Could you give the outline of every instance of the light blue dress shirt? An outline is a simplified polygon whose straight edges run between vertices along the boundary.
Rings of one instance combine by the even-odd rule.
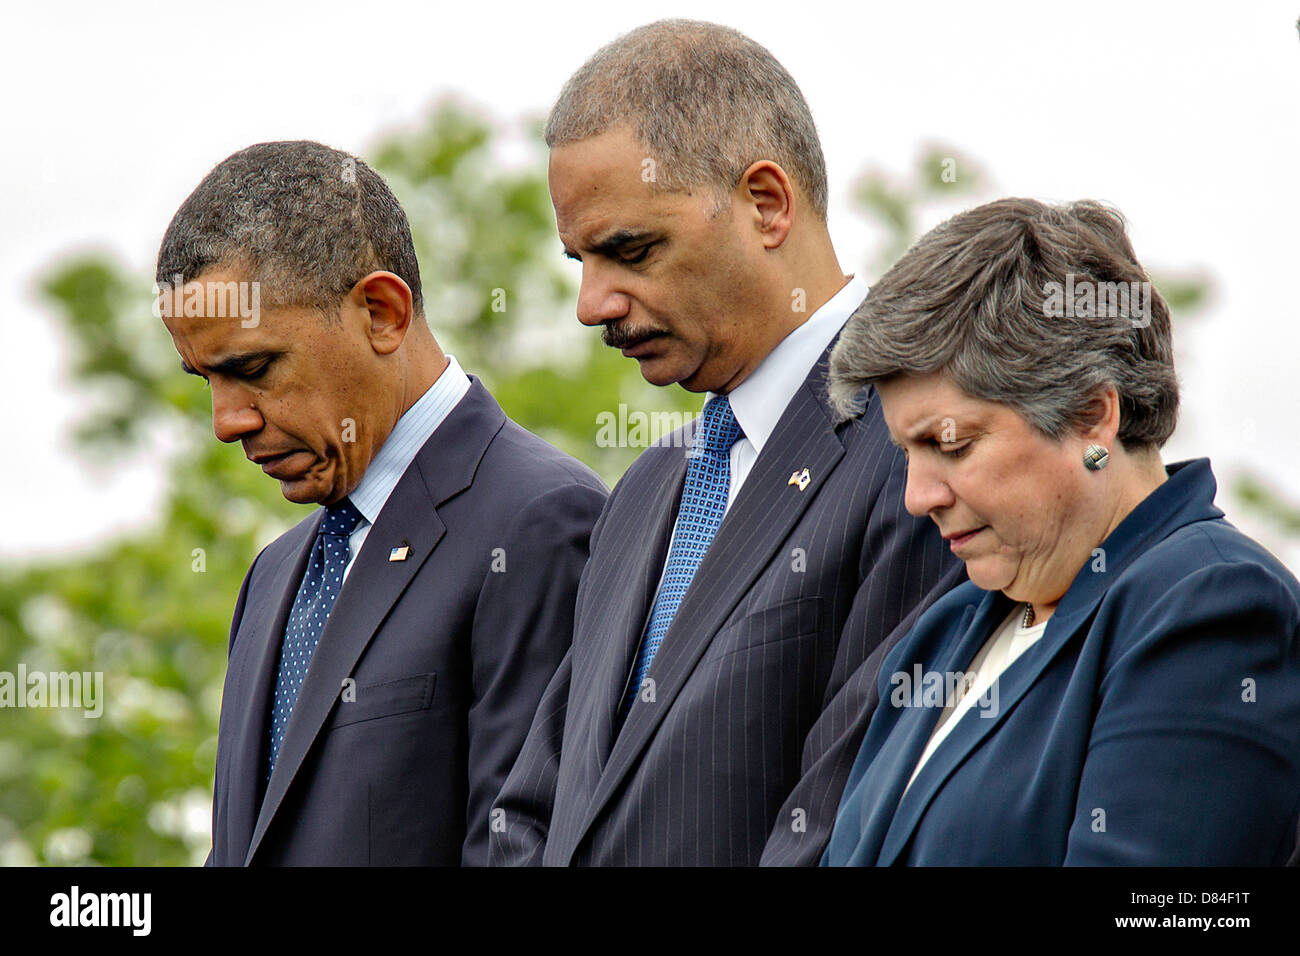
[[[448,365],[424,394],[402,415],[366,470],[361,481],[348,498],[364,517],[349,538],[349,560],[344,572],[344,581],[369,532],[390,495],[418,452],[469,390],[470,382],[454,356],[448,355]]]

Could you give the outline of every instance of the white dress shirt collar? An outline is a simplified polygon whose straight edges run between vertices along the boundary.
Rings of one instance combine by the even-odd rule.
[[[730,393],[731,408],[745,436],[759,453],[774,430],[781,416],[825,349],[867,295],[868,287],[865,279],[856,275],[804,322],[790,333],[763,359],[755,370]],[[716,396],[710,391],[706,396],[706,402]]]
[[[424,394],[402,415],[366,470],[360,482],[349,498],[369,524],[373,524],[390,495],[420,449],[470,388],[470,381],[454,357],[449,355],[447,366]]]

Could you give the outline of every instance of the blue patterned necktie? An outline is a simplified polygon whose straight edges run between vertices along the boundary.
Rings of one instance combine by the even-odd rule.
[[[634,671],[633,680],[622,706],[625,715],[640,692],[651,663],[722,521],[727,503],[730,480],[730,449],[742,434],[726,396],[716,396],[707,403],[696,424],[687,472],[679,506],[674,539]]]
[[[315,539],[312,552],[288,619],[280,656],[272,716],[268,779],[273,771],[288,722],[302,686],[309,663],[341,587],[349,556],[348,538],[363,516],[345,497],[340,503],[326,508]]]

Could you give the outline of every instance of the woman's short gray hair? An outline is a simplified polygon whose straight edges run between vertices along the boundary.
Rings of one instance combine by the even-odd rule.
[[[1173,432],[1178,413],[1178,385],[1174,369],[1169,310],[1135,256],[1120,212],[1091,200],[1055,206],[1024,198],[1007,198],[961,213],[927,233],[879,280],[845,326],[830,358],[831,402],[842,416],[856,412],[864,386],[896,377],[940,372],[971,397],[1007,404],[1041,432],[1057,440],[1094,422],[1096,393],[1113,384],[1120,400],[1119,438],[1126,448],[1161,447]]]
[[[766,48],[734,29],[706,22],[675,19],[648,24],[617,38],[594,54],[565,84],[544,128],[547,146],[553,148],[601,134],[620,123],[627,123],[655,163],[652,185],[669,192],[698,186],[714,190],[721,211],[746,168],[762,159],[780,164],[803,193],[819,219],[826,220],[828,191],[824,156],[809,107],[793,78]]]

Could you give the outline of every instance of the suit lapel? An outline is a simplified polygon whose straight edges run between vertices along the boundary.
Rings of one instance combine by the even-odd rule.
[[[891,700],[892,691],[882,689],[879,700],[880,718],[895,713],[894,723],[884,726],[885,737],[861,780],[854,786],[854,798],[861,808],[857,822],[860,835],[854,855],[868,865],[878,865],[882,846],[898,813],[899,804],[906,790],[910,798],[915,795],[916,784],[908,791],[907,784],[942,714],[942,708],[905,706],[912,702]],[[925,660],[923,665],[939,673],[961,671],[982,645],[989,621],[996,619],[999,611],[989,608],[1001,599],[996,593],[986,593],[978,607],[967,606],[951,634],[958,635],[955,649],[942,659]],[[904,674],[913,675],[911,660],[924,659],[924,652],[918,648],[913,657],[899,662]],[[912,694],[921,693],[923,685],[912,676]],[[864,747],[870,743],[877,724],[874,717]],[[891,676],[881,673],[880,679],[893,684]]]
[[[635,702],[616,740],[588,811],[584,833],[636,762],[712,640],[810,504],[845,452],[822,396],[826,357],[825,353],[790,402],[718,530],[656,654],[648,676],[655,681],[655,704]],[[789,483],[791,473],[807,468],[813,482],[802,491]]]
[[[1091,601],[1068,610],[1060,610],[1052,616],[1039,640],[1012,663],[998,678],[998,704],[996,717],[971,716],[977,705],[961,717],[945,739],[936,749],[912,785],[903,796],[881,849],[879,865],[890,865],[897,861],[933,797],[971,752],[1003,723],[1008,715],[1072,638],[1086,626],[1100,598],[1099,593]],[[972,625],[945,667],[950,672],[966,671],[973,658],[1010,612],[1013,603],[995,592],[986,598]],[[939,709],[931,707],[926,732],[917,735],[920,744],[903,780],[910,776],[938,720]]]
[[[595,766],[602,771],[611,752],[618,718],[635,657],[663,567],[687,465],[684,448],[667,447],[659,451],[659,459],[626,494],[637,506],[618,510],[618,518],[601,532],[617,542],[632,542],[635,546],[619,549],[619,563],[595,585],[601,593],[636,595],[635,599],[622,602],[620,616],[600,624],[603,632],[590,644],[596,658],[591,668],[583,670],[592,677],[576,696],[578,700],[590,700],[595,709],[593,739]]]
[[[349,677],[380,626],[446,532],[436,508],[470,486],[479,461],[505,420],[503,411],[472,375],[470,390],[425,443],[388,498],[344,582],[311,661],[291,717],[249,847],[247,862],[251,862],[269,825],[338,698],[345,678]],[[411,546],[411,556],[405,561],[388,561],[391,548],[404,544]]]
[[[229,830],[230,846],[241,855],[250,845],[263,795],[269,736],[270,701],[274,688],[283,634],[321,519],[318,512],[311,521],[304,521],[299,527],[304,539],[287,549],[269,578],[278,583],[278,591],[265,596],[256,607],[246,610],[246,625],[241,626],[228,667],[236,669],[237,681],[230,687],[229,700],[249,703],[236,712],[230,755]]]

